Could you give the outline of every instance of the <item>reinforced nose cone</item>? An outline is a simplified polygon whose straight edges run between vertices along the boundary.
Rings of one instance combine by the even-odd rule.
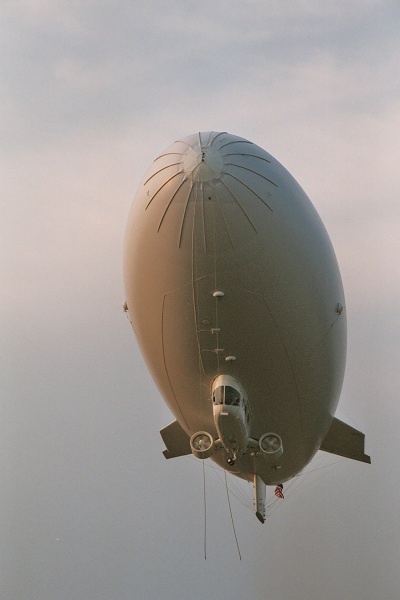
[[[202,148],[200,144],[196,147],[189,147],[183,160],[183,170],[186,174],[191,175],[193,181],[206,182],[218,178],[222,171],[224,163],[220,152],[218,149],[211,147]]]

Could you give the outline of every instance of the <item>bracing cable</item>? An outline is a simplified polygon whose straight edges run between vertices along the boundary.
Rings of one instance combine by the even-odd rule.
[[[224,469],[225,483],[226,490],[227,496],[229,509],[231,518],[232,526],[236,543],[237,548],[239,556],[240,561],[241,559],[241,554],[239,546],[238,540],[234,523],[233,517],[230,500],[229,492],[228,488],[226,475],[226,471]]]
[[[203,489],[204,511],[204,558],[206,561],[207,555],[206,551],[207,545],[207,522],[206,501],[206,492],[205,475],[205,471],[204,460],[202,460],[203,466]]]

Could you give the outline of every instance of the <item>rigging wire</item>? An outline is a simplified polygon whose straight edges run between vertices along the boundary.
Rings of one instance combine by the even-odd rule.
[[[240,482],[235,480],[236,476],[228,471],[228,473],[231,477],[229,485],[230,494],[234,496],[239,503],[245,508],[251,512],[253,512],[253,502],[250,495],[249,498],[249,487],[244,491],[240,486]],[[225,469],[221,466],[210,461],[206,460],[206,467],[212,470],[215,476],[219,481],[223,485],[225,485],[221,474],[222,472],[226,473]],[[191,454],[190,458],[195,464],[199,465],[199,460],[195,458]],[[247,482],[247,486],[251,486],[251,483],[247,480],[244,479],[240,481]]]
[[[206,561],[207,555],[206,551],[207,533],[207,523],[206,502],[206,492],[205,475],[205,471],[204,460],[202,460],[203,466],[203,489],[204,511],[204,558]]]
[[[308,476],[317,471],[324,470],[322,469],[332,468],[337,465],[343,462],[341,458],[339,460],[330,463],[326,465],[318,466],[308,471],[304,471],[295,477],[294,479],[298,479],[299,484],[296,488],[296,492],[298,492],[304,488],[307,484],[306,480]],[[323,474],[319,474],[316,479],[312,480],[314,484]]]
[[[321,466],[319,466],[308,471],[303,471],[294,476],[290,482],[285,485],[285,494],[294,484],[298,484],[293,492],[296,491],[297,494],[303,487],[308,476],[317,471],[331,467],[343,462],[340,460]],[[282,506],[281,505],[278,498],[274,498],[267,507],[267,510],[269,510],[269,516],[278,506]]]
[[[231,518],[232,526],[236,543],[237,548],[239,556],[239,559],[242,560],[238,540],[234,523],[233,517],[230,500],[228,487],[227,482],[226,471],[224,471],[225,479],[225,483],[227,496],[229,509]]]
[[[235,485],[235,481],[231,481],[228,487],[226,470],[219,466],[211,462],[207,461],[207,467],[211,469],[219,481],[225,486],[228,498],[228,502],[231,515],[232,524],[235,535],[236,543],[238,545],[231,508],[230,495],[231,493],[248,511],[253,512],[253,503],[247,498],[244,490],[240,489],[240,486]],[[285,484],[285,493],[294,486],[293,492],[298,493],[306,484],[306,480],[308,476],[317,471],[334,467],[342,462],[342,460],[337,460],[326,465],[318,466],[307,471],[303,471],[294,476],[290,481]],[[278,498],[274,497],[266,507],[267,517],[271,515],[274,511],[282,505]],[[205,483],[205,460],[202,461],[203,474],[204,496],[204,507],[205,521],[204,525],[205,549],[204,551],[206,559],[206,506]],[[221,469],[224,473],[225,483],[222,478],[221,473]],[[199,463],[192,456],[194,463]],[[239,556],[241,557],[239,546],[238,548]]]
[[[244,507],[248,509],[252,512],[253,510],[253,505],[251,500],[249,500],[245,492],[241,490],[239,485],[235,485],[236,481],[235,483],[232,479],[229,486],[230,492]],[[224,472],[226,476],[226,471],[220,466],[214,464],[210,462],[207,462],[207,467],[213,470],[214,474],[224,486],[224,482],[221,475],[221,471],[225,471]]]

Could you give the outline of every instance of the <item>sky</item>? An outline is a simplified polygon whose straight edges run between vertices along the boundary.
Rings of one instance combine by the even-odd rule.
[[[400,595],[400,460],[400,351],[399,66],[399,3],[387,0],[212,1],[2,0],[0,5],[1,209],[0,575],[0,597],[9,600],[167,600],[217,598],[337,600],[396,600]],[[205,464],[206,519],[202,463],[191,456],[165,461],[159,430],[173,419],[149,375],[123,310],[122,251],[126,222],[133,196],[146,169],[160,152],[179,137],[206,130],[225,131],[250,139],[276,157],[305,189],[325,223],[337,255],[345,288],[348,325],[347,370],[337,416],[365,433],[370,466],[320,452],[286,491],[285,500],[272,504],[264,526],[255,519],[251,506],[252,491],[248,484],[228,476],[227,483],[241,559],[236,546],[223,473]]]

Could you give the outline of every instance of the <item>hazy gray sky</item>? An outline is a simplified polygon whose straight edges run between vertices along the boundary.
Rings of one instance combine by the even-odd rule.
[[[2,0],[1,5],[1,193],[2,366],[0,412],[0,596],[6,600],[84,600],[221,599],[396,600],[400,596],[399,457],[400,214],[399,203],[399,2],[382,0],[336,1],[157,1]],[[325,223],[337,253],[346,292],[349,333],[347,371],[338,416],[366,433],[366,451],[373,457],[371,466],[319,453],[261,527],[252,513],[250,486],[230,478],[231,502],[243,561],[239,562],[221,473],[206,467],[207,517],[207,561],[203,557],[204,525],[202,467],[192,456],[166,462],[158,429],[173,420],[146,370],[123,310],[122,247],[127,216],[135,189],[154,156],[179,137],[207,129],[226,130],[259,144],[284,164],[307,192]]]

